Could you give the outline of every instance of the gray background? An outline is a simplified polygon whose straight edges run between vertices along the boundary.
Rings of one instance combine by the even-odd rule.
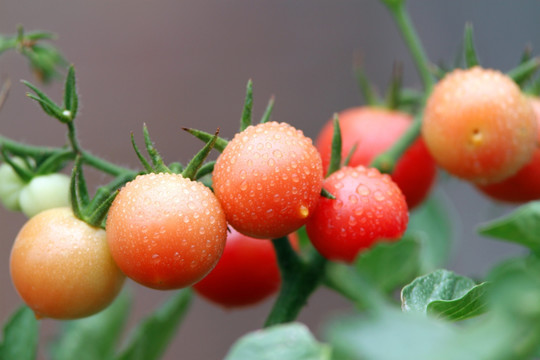
[[[143,122],[147,125],[166,161],[187,161],[201,145],[182,131],[181,127],[195,127],[208,131],[221,127],[223,135],[230,138],[237,129],[247,79],[253,78],[255,93],[255,116],[259,118],[270,95],[276,94],[275,120],[289,122],[313,138],[333,112],[362,103],[352,73],[353,53],[363,54],[366,70],[379,89],[386,88],[393,62],[397,60],[404,62],[405,84],[419,88],[419,81],[410,58],[386,9],[376,1],[323,1],[319,0],[225,1],[175,0],[158,1],[126,0],[62,1],[0,0],[0,33],[14,33],[18,23],[30,30],[43,29],[59,34],[57,44],[75,66],[82,105],[77,124],[83,147],[114,162],[134,167],[138,165],[129,142],[129,135],[133,130],[139,139]],[[540,48],[540,1],[516,1],[424,0],[409,2],[411,15],[433,61],[452,58],[460,43],[465,22],[470,21],[475,25],[475,36],[483,65],[506,71],[515,65],[526,44]],[[481,276],[495,260],[519,252],[518,248],[474,236],[477,223],[509,211],[510,207],[490,204],[467,184],[451,179],[438,188],[447,197],[456,225],[455,240],[450,268],[471,276]],[[218,359],[223,357],[232,342],[246,332],[260,327],[272,302],[241,311],[225,311],[198,299],[167,353],[166,359]],[[0,75],[9,76],[14,83],[9,99],[0,114],[0,132],[15,139],[42,145],[59,145],[65,141],[64,127],[48,117],[24,95],[25,90],[18,79],[35,81],[21,57],[13,52],[0,56]],[[0,216],[2,233],[0,256],[0,321],[4,322],[20,302],[9,280],[8,262],[11,243],[25,220],[23,215],[2,210]],[[335,314],[349,309],[349,305],[337,295],[321,289],[314,295],[300,318],[318,334],[321,322]],[[168,297],[171,293],[148,290],[131,283],[136,295],[133,323]],[[43,320],[40,358],[59,323],[51,320]],[[62,86],[58,83],[45,88],[59,102]],[[105,176],[93,174],[95,185],[108,180]]]

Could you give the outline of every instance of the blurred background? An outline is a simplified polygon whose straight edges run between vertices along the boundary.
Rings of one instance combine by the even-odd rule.
[[[28,30],[46,30],[58,34],[57,45],[75,66],[81,103],[77,126],[83,147],[114,162],[135,168],[139,165],[130,145],[130,131],[140,139],[143,123],[147,124],[157,147],[167,161],[188,161],[202,144],[182,131],[181,127],[195,127],[212,133],[219,126],[224,137],[231,138],[238,128],[247,79],[254,80],[254,116],[259,119],[270,96],[276,96],[273,120],[289,122],[313,138],[334,112],[363,103],[352,72],[353,55],[360,52],[369,77],[380,91],[388,85],[393,64],[397,60],[404,64],[404,84],[420,89],[419,78],[398,32],[387,10],[376,0],[345,0],[337,2],[317,0],[228,1],[170,0],[60,1],[0,0],[0,34],[13,34],[20,23]],[[507,71],[516,65],[526,44],[540,50],[540,3],[536,0],[507,1],[503,0],[411,0],[407,6],[432,62],[452,59],[460,46],[465,22],[472,22],[481,62],[485,66]],[[509,211],[511,207],[489,203],[468,184],[453,179],[443,181],[436,190],[447,199],[455,226],[453,250],[448,268],[470,276],[482,276],[492,262],[520,251],[514,246],[475,236],[475,228],[479,223]],[[231,344],[243,334],[261,326],[273,301],[246,310],[225,311],[200,299],[196,300],[165,358],[190,360],[223,358]],[[37,105],[27,98],[20,79],[37,82],[24,59],[13,51],[0,56],[0,75],[14,81],[9,98],[0,114],[0,134],[33,144],[57,146],[65,142],[64,126],[47,117]],[[10,246],[25,218],[2,209],[0,213],[2,236],[0,255],[0,322],[4,322],[21,303],[11,284],[8,267]],[[313,296],[300,317],[318,335],[323,322],[335,314],[349,310],[348,302],[323,289]],[[132,324],[164,301],[172,293],[147,290],[130,282],[136,294]],[[47,344],[55,334],[58,322],[44,319],[39,357],[45,358]],[[63,80],[43,88],[60,103]],[[95,175],[95,186],[109,179]]]

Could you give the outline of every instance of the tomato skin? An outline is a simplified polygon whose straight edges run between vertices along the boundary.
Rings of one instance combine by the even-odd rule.
[[[69,206],[70,202],[69,190],[70,182],[70,177],[64,174],[58,173],[52,173],[35,177],[20,191],[19,200],[21,211],[28,217],[34,216],[40,212],[52,208]]]
[[[531,160],[514,175],[498,183],[481,186],[476,186],[479,190],[491,198],[496,200],[513,203],[521,203],[530,201],[540,199],[540,149],[537,145]],[[529,98],[535,113],[538,126],[537,139],[539,145],[540,143],[540,98]]]
[[[273,294],[279,289],[281,282],[280,273],[275,252],[271,241],[253,238],[242,234],[230,227],[224,252],[215,268],[203,279],[192,287],[201,295],[209,300],[226,308],[232,308],[253,305],[262,301]]]
[[[314,210],[319,199],[323,179],[322,166],[320,155],[309,138],[305,137],[301,131],[285,123],[268,122],[246,128],[243,132],[236,134],[218,158],[213,173],[213,187],[216,195],[223,207],[230,225],[243,234],[257,238],[265,239],[285,236],[301,227]]]
[[[382,174],[377,169],[360,166],[354,168],[345,166],[325,179],[324,186],[336,199],[321,198],[315,212],[306,225],[306,229],[313,246],[327,259],[352,263],[360,251],[370,248],[374,243],[383,240],[397,240],[402,236],[406,229],[408,221],[408,211],[405,199],[399,188],[388,175]]]
[[[176,289],[189,286],[203,278],[217,263],[224,249],[227,233],[227,225],[224,214],[218,201],[211,191],[201,183],[187,179],[180,175],[160,173],[140,175],[121,189],[109,211],[106,224],[107,237],[111,253],[120,268],[128,277],[145,286],[156,289]]]
[[[10,258],[10,268],[13,284],[24,301],[35,313],[38,318],[45,317],[59,319],[73,319],[88,316],[98,312],[110,304],[122,287],[125,278],[111,257],[103,229],[95,228],[76,218],[69,207],[46,210],[31,218],[21,229],[13,245]]]
[[[536,146],[537,125],[533,109],[517,85],[507,76],[497,71],[476,67],[466,70],[455,70],[447,75],[436,85],[426,104],[422,128],[423,137],[430,152],[440,166],[455,176],[483,185],[499,182],[514,174],[531,159]]]
[[[342,138],[342,156],[344,160],[356,143],[357,147],[350,160],[348,166],[355,167],[360,165],[369,166],[376,156],[387,150],[399,139],[412,123],[412,117],[406,113],[380,108],[363,106],[346,109],[338,114]],[[422,203],[428,194],[436,178],[436,165],[420,136],[403,155],[397,163],[391,177],[399,186],[406,198],[410,210]],[[333,132],[333,121],[329,120],[322,129],[316,141],[316,145],[321,155],[325,172],[327,171],[330,161]]]

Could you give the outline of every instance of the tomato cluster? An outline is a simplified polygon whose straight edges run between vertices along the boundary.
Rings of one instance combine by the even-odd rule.
[[[483,193],[503,201],[524,201],[540,198],[540,187],[536,179],[540,173],[540,153],[536,146],[540,136],[540,100],[526,97],[509,77],[496,71],[475,67],[451,72],[438,83],[427,100],[420,136],[409,139],[409,145],[396,161],[390,176],[370,166],[379,155],[384,154],[409,135],[414,123],[411,116],[404,112],[367,106],[347,109],[337,115],[340,132],[335,133],[336,121],[326,123],[315,144],[299,130],[286,123],[268,122],[247,126],[229,142],[222,140],[222,152],[213,166],[211,183],[193,180],[196,170],[178,175],[161,163],[152,147],[148,149],[158,170],[145,163],[146,172],[125,183],[108,205],[106,220],[95,226],[85,222],[75,209],[60,207],[68,202],[69,178],[58,174],[41,175],[24,182],[8,163],[0,166],[0,199],[6,207],[15,210],[21,209],[31,218],[21,230],[14,243],[10,263],[13,282],[20,295],[39,317],[74,318],[90,315],[107,306],[120,290],[125,276],[145,286],[156,289],[175,289],[193,286],[199,295],[228,308],[255,304],[278,292],[282,279],[272,239],[290,236],[304,225],[312,247],[328,260],[352,263],[358,255],[378,242],[398,240],[406,230],[410,210],[420,205],[427,196],[435,180],[437,166],[460,178],[473,182]],[[11,163],[23,167],[29,164],[13,157]],[[298,240],[292,240],[293,248],[299,253]],[[211,148],[217,139],[217,133],[207,145]],[[335,171],[325,178],[328,169]]]

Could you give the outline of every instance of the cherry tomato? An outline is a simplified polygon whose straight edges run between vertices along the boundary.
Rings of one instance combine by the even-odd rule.
[[[224,252],[215,268],[203,279],[193,286],[200,295],[213,302],[228,308],[245,306],[257,304],[277,292],[282,282],[275,252],[271,241],[252,238],[244,235],[231,228]],[[297,240],[290,240],[294,248],[298,247]]]
[[[476,187],[490,197],[497,200],[515,203],[521,203],[533,200],[540,199],[540,149],[537,145],[531,160],[514,175],[499,183],[492,184],[481,186]],[[530,100],[536,115],[538,127],[537,140],[540,144],[540,98],[531,98]]]
[[[313,245],[326,259],[337,260],[352,263],[360,251],[369,248],[378,241],[385,240],[397,240],[402,236],[406,229],[408,221],[408,211],[405,199],[399,188],[388,175],[380,173],[377,169],[360,166],[354,168],[350,167],[344,167],[330,175],[324,182],[324,187],[337,198],[334,200],[322,197],[313,215],[306,224],[306,230]]]
[[[428,149],[439,165],[453,175],[483,185],[502,181],[514,174],[530,160],[536,147],[537,133],[537,124],[534,112],[528,100],[521,92],[518,86],[507,76],[497,71],[475,67],[467,70],[455,70],[444,77],[435,87],[427,102],[424,114],[422,133]]]
[[[52,208],[69,206],[70,202],[69,189],[70,183],[70,179],[67,175],[59,173],[50,174],[34,177],[20,192],[19,200],[21,209],[26,216],[31,217],[42,211]]]
[[[213,174],[213,185],[215,193],[223,207],[229,223],[242,234],[257,238],[277,238],[289,234],[302,226],[314,210],[319,198],[323,179],[321,158],[311,140],[304,136],[302,132],[285,123],[269,122],[249,127],[234,137],[217,160]]]
[[[0,200],[6,208],[12,211],[18,211],[21,209],[19,200],[21,191],[26,185],[25,181],[21,179],[8,163],[4,163],[0,165]],[[15,157],[12,160],[21,166],[25,166],[24,162],[21,158]]]
[[[361,165],[368,166],[376,156],[389,149],[403,134],[411,124],[412,120],[411,116],[406,113],[373,107],[356,107],[339,112],[339,120],[342,136],[342,159],[346,157],[356,144],[357,148],[350,159],[349,166],[354,167]],[[409,209],[416,207],[425,199],[434,182],[436,175],[436,165],[420,136],[403,155],[396,165],[391,177],[398,185],[405,196]],[[316,145],[321,154],[324,170],[327,171],[330,161],[333,132],[333,123],[331,119],[323,128],[316,141]]]
[[[103,229],[93,227],[75,217],[69,207],[46,210],[28,220],[17,236],[11,252],[10,262],[11,278],[16,289],[25,302],[35,313],[37,317],[47,317],[59,319],[73,319],[91,315],[101,310],[111,303],[121,288],[125,278],[111,257]]]
[[[211,190],[200,183],[175,174],[160,173],[141,175],[125,185],[120,191],[109,210],[106,225],[107,238],[112,255],[120,268],[127,276],[145,286],[157,289],[175,289],[189,286],[203,278],[217,263],[224,249],[227,233],[227,225],[222,208]]]

